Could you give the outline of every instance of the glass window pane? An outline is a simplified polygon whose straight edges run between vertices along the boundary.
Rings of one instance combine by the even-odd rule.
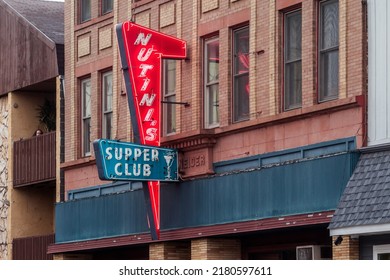
[[[204,97],[205,107],[204,111],[205,117],[205,127],[213,127],[218,126],[219,122],[219,112],[218,108],[219,96],[219,38],[212,38],[205,41],[205,67],[204,71],[205,83]]]
[[[102,0],[102,14],[104,14],[112,11],[113,7],[113,0]]]
[[[234,93],[235,91],[233,103],[234,101],[234,120],[237,121],[245,120],[249,118],[249,76],[247,75],[242,75],[244,76],[239,76],[235,78],[234,84],[235,86],[234,91]]]
[[[390,260],[390,253],[379,253],[377,257],[378,260]]]
[[[218,113],[219,99],[218,101],[219,95],[218,97],[219,86],[218,84],[214,84],[207,87],[207,95],[206,95],[208,98],[207,102],[209,105],[207,108],[208,112],[207,113],[207,118],[208,116],[207,123],[210,125],[215,125],[219,123],[219,117]]]
[[[234,76],[233,83],[233,121],[240,121],[249,119],[249,29],[247,26],[246,28],[235,30],[233,36],[233,47],[234,45],[233,56],[234,54],[233,63]]]
[[[108,113],[104,114],[104,120],[103,129],[104,133],[103,134],[103,138],[108,139],[112,139],[112,113]]]
[[[245,73],[249,71],[249,28],[245,28],[234,32],[234,57],[235,55],[234,64],[235,64],[234,71],[235,74],[240,74]]]
[[[167,95],[174,94],[176,89],[176,61],[174,60],[166,60],[165,65],[165,91],[166,89],[165,95]]]
[[[104,112],[111,111],[112,111],[112,99],[113,95],[112,88],[112,72],[103,75],[103,97],[104,109],[103,107]]]
[[[88,118],[83,120],[83,151],[84,155],[88,155],[90,152],[90,118]]]
[[[81,0],[81,22],[87,21],[91,19],[91,0]]]
[[[88,80],[84,80],[82,83],[82,87],[83,105],[83,117],[89,117],[91,114],[91,84],[89,78]]]
[[[167,133],[172,133],[176,132],[175,122],[176,120],[176,108],[175,104],[166,104],[166,116],[167,122],[166,127]],[[175,96],[171,96],[166,100],[169,102],[175,102]]]
[[[322,3],[321,2],[320,12],[321,22],[320,20],[321,32],[321,49],[327,49],[333,47],[338,46],[339,36],[339,22],[338,17],[339,19],[338,8],[338,1],[327,1]]]
[[[207,61],[207,73],[208,71],[207,79],[207,83],[220,80],[219,79],[219,42],[218,40],[214,40],[206,45]]]
[[[301,12],[300,11],[292,13],[286,15],[285,26],[285,50],[286,56],[285,58],[287,62],[293,60],[301,59],[302,42],[301,37]]]
[[[176,132],[176,104],[172,104],[172,102],[176,102],[176,60],[168,59],[164,61],[164,79],[163,94],[165,103],[163,107],[164,124],[163,125],[165,134],[170,134]]]
[[[102,75],[102,82],[103,110],[103,126],[102,137],[107,139],[111,139],[112,133],[112,105],[113,99],[112,78],[112,72],[107,72]]]
[[[320,59],[320,88],[321,100],[324,100],[328,98],[333,98],[338,96],[338,87],[339,81],[338,76],[338,63],[339,57],[338,50],[322,53]]]
[[[302,50],[301,11],[294,11],[296,12],[289,13],[285,15],[285,30],[284,51],[285,55],[284,62],[284,109],[291,109],[301,107],[302,85],[302,80],[301,57]]]
[[[296,62],[290,63],[285,65],[285,109],[289,109],[296,108],[301,106],[302,86],[302,79],[301,72],[302,74],[301,65],[301,60]]]

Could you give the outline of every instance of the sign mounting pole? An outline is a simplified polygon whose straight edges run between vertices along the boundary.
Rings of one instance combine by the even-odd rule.
[[[129,21],[116,25],[117,36],[129,106],[134,135],[134,141],[138,144],[154,146],[160,146],[160,131],[161,125],[160,121],[161,101],[160,103],[162,58],[181,59],[185,59],[187,54],[186,42],[182,40],[142,26]],[[143,184],[144,193],[152,239],[157,240],[160,234],[160,185],[159,181],[150,181]]]

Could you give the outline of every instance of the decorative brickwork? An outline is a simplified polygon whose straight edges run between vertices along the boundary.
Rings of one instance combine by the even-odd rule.
[[[172,0],[172,2],[170,2],[160,5],[160,14],[159,12],[160,20],[160,28],[168,26],[174,24],[176,19],[175,14],[175,4]]]
[[[351,238],[351,236],[342,236],[342,240],[340,244],[336,246],[335,241],[337,240],[338,236],[333,236],[332,244],[333,254],[333,259],[336,260],[358,260],[359,258],[359,242],[358,238]]]
[[[218,8],[219,6],[219,0],[202,0],[201,6],[202,8],[202,13],[206,13],[207,12]]]
[[[112,46],[112,30],[111,26],[109,26],[99,29],[99,50],[102,50],[108,48]]]
[[[191,241],[191,259],[194,260],[237,260],[241,259],[241,244],[240,240],[236,239],[228,239],[206,238],[200,239],[195,239]]]
[[[91,52],[91,39],[89,35],[88,35],[80,38],[78,38],[78,57],[80,58],[84,56],[89,55]]]

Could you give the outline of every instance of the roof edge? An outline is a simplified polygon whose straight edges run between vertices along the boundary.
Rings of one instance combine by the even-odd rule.
[[[390,151],[390,143],[385,143],[383,144],[379,144],[371,146],[363,147],[358,150],[362,153],[382,152],[380,151]]]
[[[330,236],[349,235],[372,235],[390,233],[390,223],[387,223],[383,224],[378,224],[362,225],[346,227],[330,229]]]
[[[50,38],[31,22],[25,17],[21,14],[13,7],[8,3],[4,1],[4,6],[6,10],[14,14],[24,21],[23,22],[32,27],[40,36],[38,36],[45,44],[49,46],[52,50],[56,48],[56,43]],[[2,2],[0,2],[0,5],[2,5]]]

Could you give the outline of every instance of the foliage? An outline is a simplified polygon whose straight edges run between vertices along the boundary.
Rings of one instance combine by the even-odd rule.
[[[40,122],[44,127],[44,128],[47,132],[54,131],[56,128],[56,111],[55,102],[45,99],[43,105],[39,105],[37,109],[38,113],[38,118]]]

